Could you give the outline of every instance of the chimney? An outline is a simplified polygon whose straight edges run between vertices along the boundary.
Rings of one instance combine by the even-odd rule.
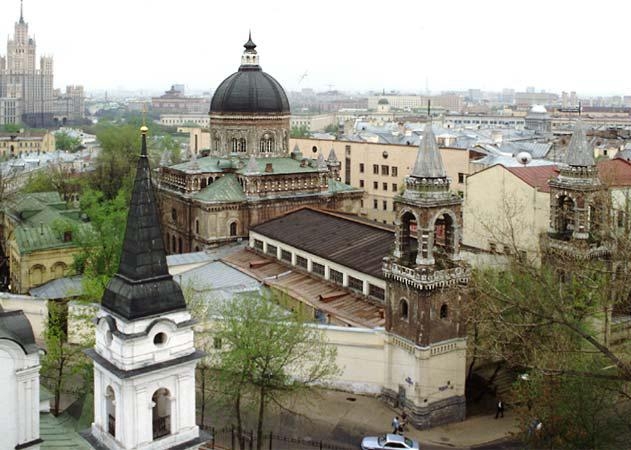
[[[273,172],[273,168],[272,163],[266,163],[265,168],[265,173],[271,173]]]

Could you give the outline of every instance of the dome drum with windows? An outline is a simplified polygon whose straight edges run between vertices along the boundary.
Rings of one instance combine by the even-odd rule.
[[[278,81],[268,74],[262,71],[256,47],[250,35],[246,43],[238,71],[225,78],[216,89],[211,101],[210,114],[211,153],[218,156],[224,156],[235,153],[245,156],[288,156],[288,148],[290,109],[287,95]],[[244,120],[255,126],[243,127]]]

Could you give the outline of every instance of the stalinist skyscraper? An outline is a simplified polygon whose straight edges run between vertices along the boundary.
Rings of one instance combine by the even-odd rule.
[[[28,24],[24,21],[22,4],[21,4],[19,21],[15,23],[15,29],[13,39],[8,40],[6,57],[0,57],[0,124],[11,123],[24,123],[32,127],[41,127],[49,125],[53,122],[54,103],[53,98],[53,57],[40,57],[38,68],[36,64],[36,43],[28,34]]]

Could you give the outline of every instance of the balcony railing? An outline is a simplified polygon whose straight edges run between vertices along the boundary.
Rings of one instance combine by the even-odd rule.
[[[459,266],[442,270],[418,270],[400,265],[391,259],[384,259],[383,268],[386,278],[392,278],[404,283],[410,283],[420,289],[432,289],[449,286],[457,284],[464,284],[468,283],[471,272],[470,268],[465,266]]]
[[[116,423],[115,418],[113,415],[109,414],[108,417],[108,433],[114,437],[116,436],[115,431],[116,427]]]
[[[164,417],[159,417],[153,420],[153,438],[154,440],[170,434],[170,416],[166,416]]]

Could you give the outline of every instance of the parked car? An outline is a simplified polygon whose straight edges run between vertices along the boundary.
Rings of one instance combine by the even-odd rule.
[[[361,450],[382,450],[405,449],[419,450],[419,443],[416,441],[397,434],[387,434],[380,436],[374,436],[364,437],[361,444]]]

